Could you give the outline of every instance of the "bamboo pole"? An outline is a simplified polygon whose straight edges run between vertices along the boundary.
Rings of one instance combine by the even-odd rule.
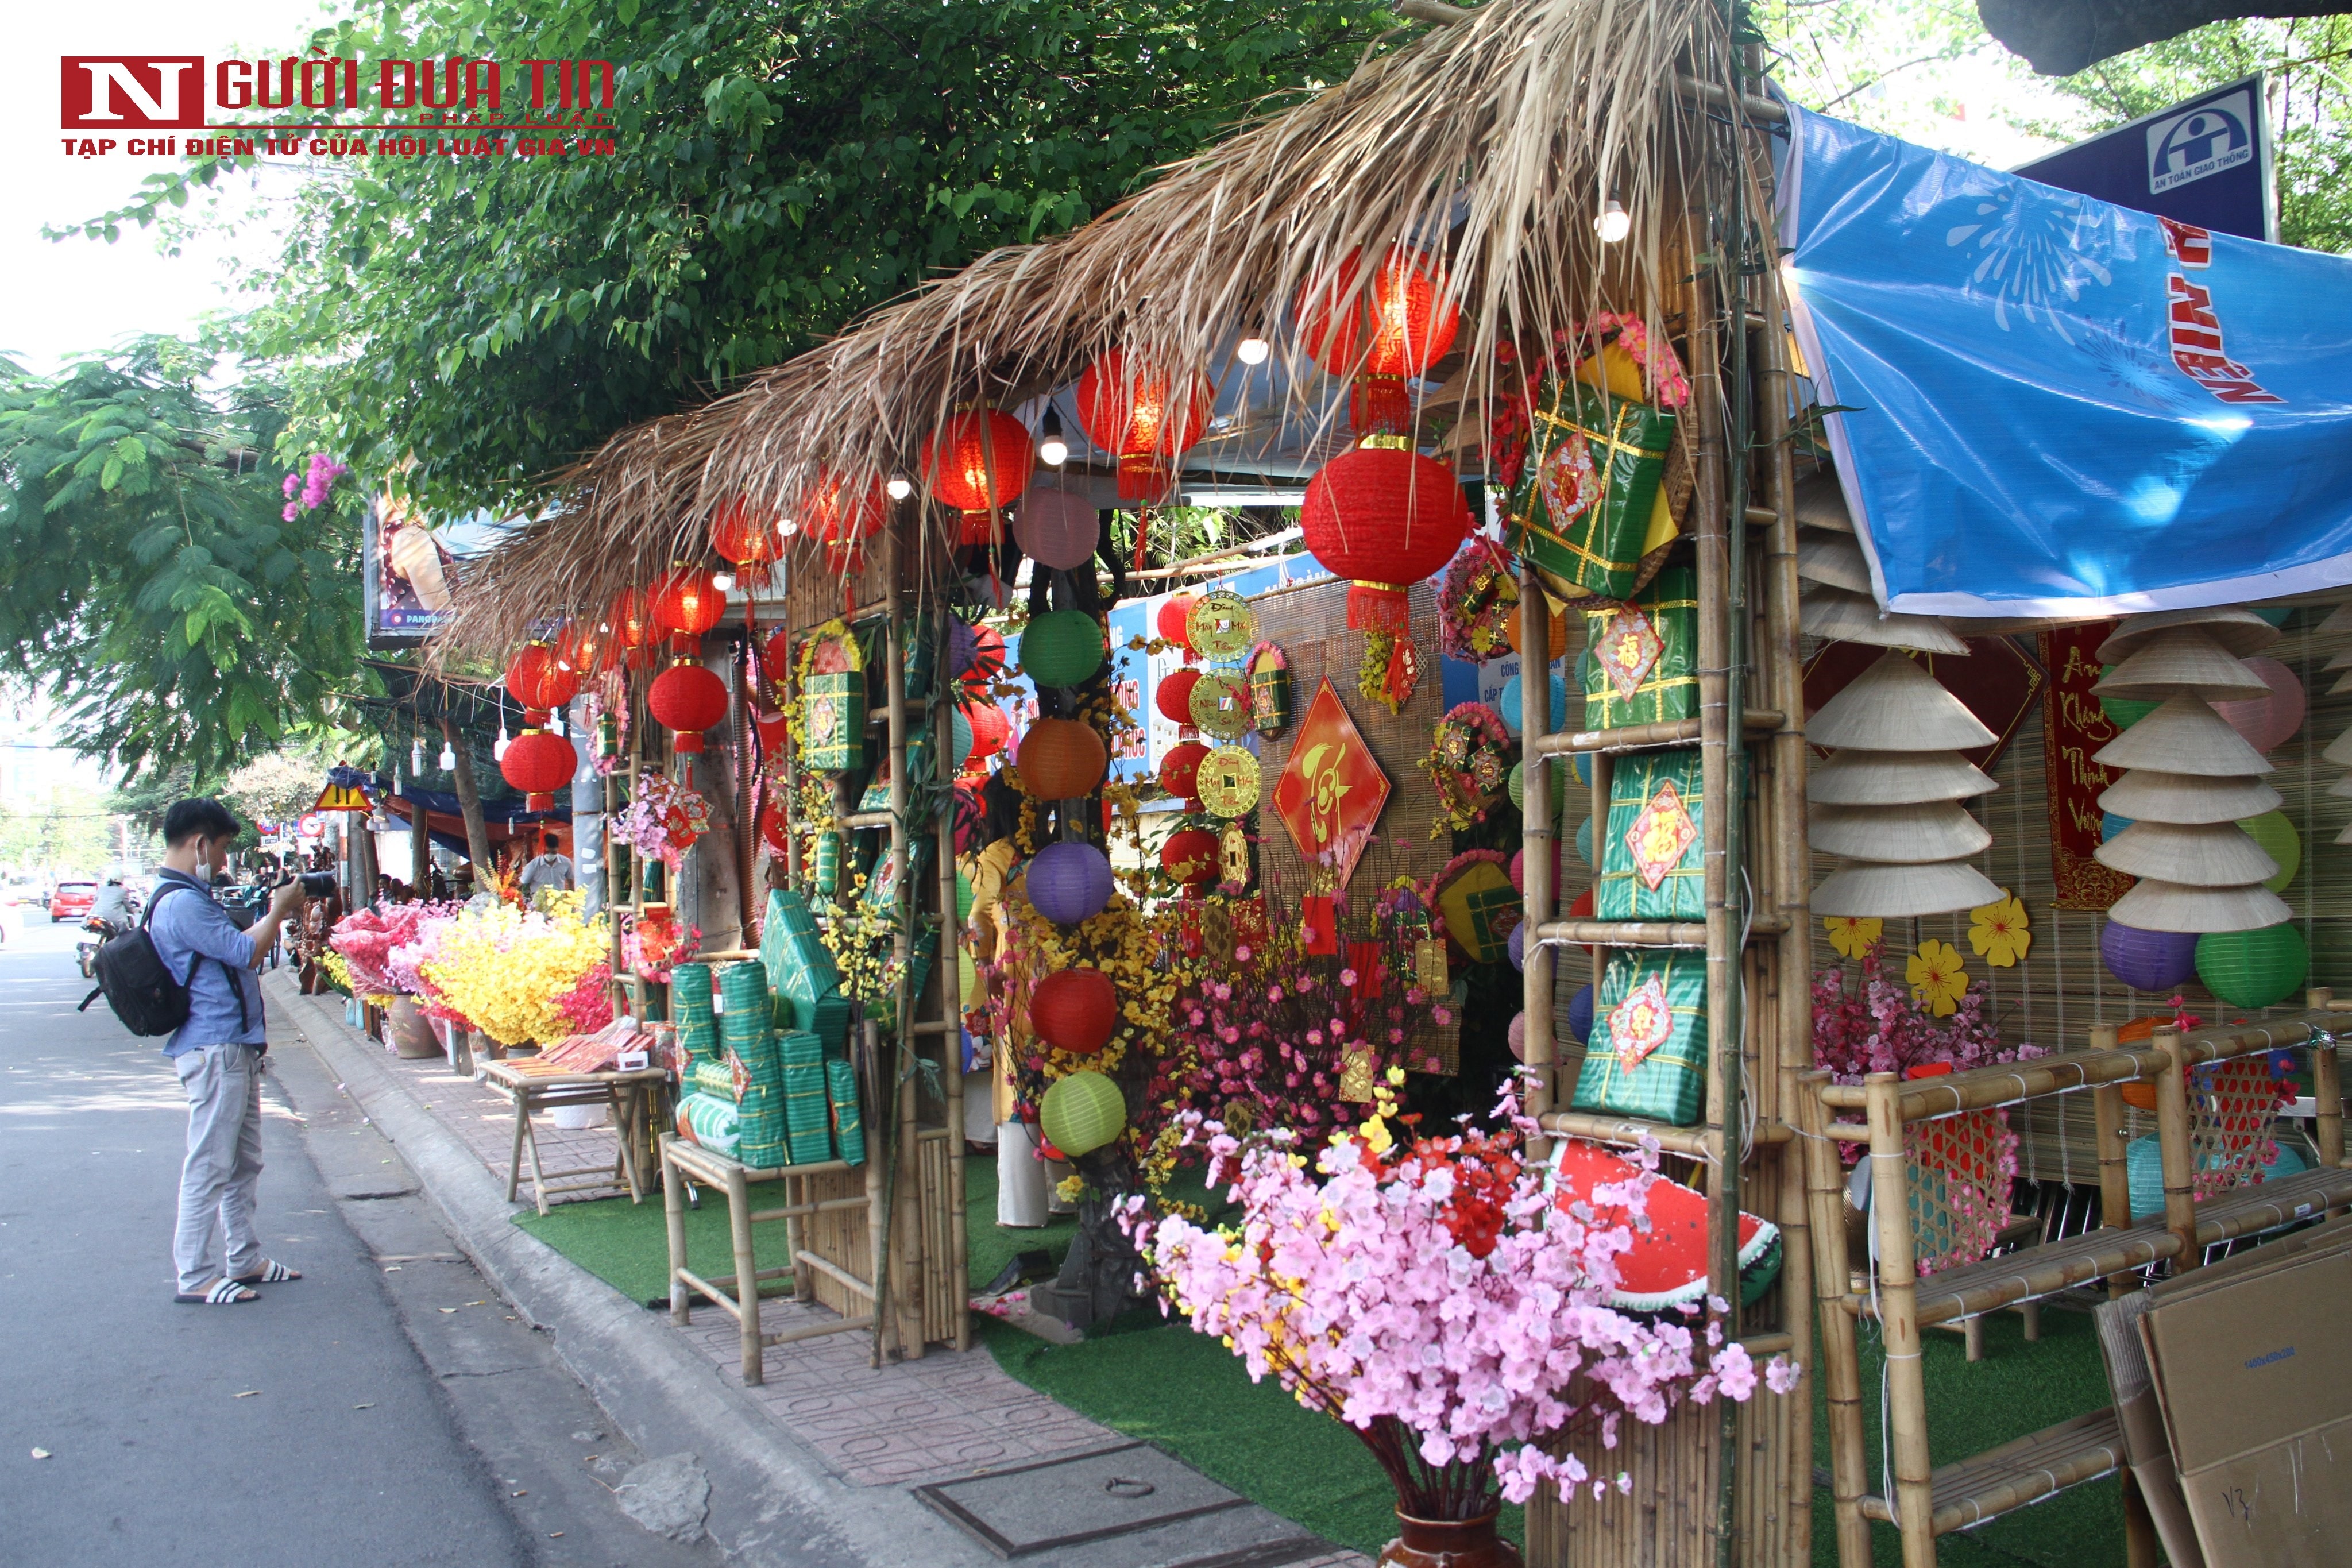
[[[2097,1155],[2103,1229],[2126,1229],[2132,1225],[2124,1109],[2119,1089],[2105,1083],[2092,1089],[2095,1147]],[[2088,1047],[2095,1053],[2115,1050],[2117,1043],[2117,1026],[2101,1024],[2088,1031]],[[2107,1285],[2110,1300],[2126,1293],[2129,1287],[2120,1277],[2111,1277]]]
[[[1831,1078],[1825,1070],[1809,1069],[1798,1074],[1796,1113],[1801,1118],[1802,1156],[1813,1253],[1813,1288],[1819,1306],[1821,1349],[1817,1365],[1822,1381],[1832,1461],[1833,1517],[1839,1568],[1870,1568],[1871,1546],[1868,1525],[1861,1511],[1861,1499],[1867,1489],[1866,1437],[1863,1413],[1856,1321],[1843,1305],[1851,1286],[1844,1237],[1842,1169],[1834,1145],[1824,1133],[1827,1119],[1819,1090]]]
[[[892,950],[896,971],[892,1060],[898,1129],[890,1152],[893,1257],[889,1258],[887,1303],[877,1290],[876,1316],[890,1321],[889,1333],[902,1360],[920,1359],[925,1349],[921,1305],[921,1240],[916,1087],[912,1048],[913,1003],[911,974],[914,879],[910,873],[912,840],[907,827],[908,712],[906,688],[908,656],[902,622],[902,541],[895,526],[886,536],[884,615],[887,734],[890,763],[888,844],[896,873]]]
[[[1886,1366],[1885,1418],[1892,1426],[1895,1474],[1891,1503],[1901,1531],[1903,1568],[1935,1568],[1931,1472],[1928,1450],[1906,1157],[1899,1106],[1899,1079],[1890,1072],[1866,1077],[1872,1173],[1871,1206],[1878,1246],[1879,1311]]]
[[[2311,1051],[2315,1110],[2314,1140],[2320,1164],[2333,1169],[2344,1165],[2344,1110],[2341,1084],[2341,1063],[2333,1038],[2315,1039]],[[2316,987],[2307,994],[2307,1004],[2315,1014],[2330,1010],[2333,1001],[2332,989]]]
[[[1549,603],[1539,583],[1531,581],[1519,598],[1522,661],[1520,680],[1523,751],[1529,761],[1523,770],[1523,917],[1538,931],[1552,919],[1554,900],[1554,847],[1557,836],[1549,764],[1538,749],[1550,731]],[[1525,1110],[1538,1122],[1557,1101],[1554,1010],[1554,958],[1550,946],[1538,942],[1525,948],[1522,981],[1524,1060],[1532,1076],[1525,1090]],[[1539,1160],[1549,1153],[1549,1139],[1530,1139],[1529,1156]]]
[[[2162,1170],[2166,1226],[2181,1244],[2173,1264],[2177,1273],[2200,1267],[2202,1249],[2197,1245],[2193,1184],[2193,1154],[2181,1033],[2176,1028],[2159,1026],[2152,1034],[2152,1043],[2165,1059],[2164,1070],[2157,1084],[2158,1131]]]
[[[945,1195],[949,1224],[948,1296],[952,1302],[953,1346],[959,1352],[970,1350],[968,1219],[966,1209],[965,1089],[960,1021],[961,1010],[960,951],[962,935],[958,904],[954,795],[950,788],[942,801],[936,821],[940,906],[940,950],[935,960],[943,1021],[940,1066],[946,1102],[949,1175]],[[950,613],[943,602],[937,610],[938,646],[929,713],[931,719],[933,755],[941,760],[940,777],[949,777],[954,702],[946,700],[953,675],[945,668]]]
[[[1620,752],[1689,744],[1700,740],[1701,720],[1685,718],[1597,731],[1563,731],[1524,742],[1529,755],[1551,756],[1587,752]],[[1743,712],[1743,727],[1750,735],[1768,736],[1784,728],[1785,715],[1780,709],[1749,709]]]

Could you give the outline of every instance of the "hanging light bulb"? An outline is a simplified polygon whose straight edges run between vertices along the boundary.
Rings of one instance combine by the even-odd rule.
[[[1602,213],[1594,219],[1595,232],[1603,243],[1615,243],[1624,240],[1630,232],[1631,218],[1619,201],[1612,197],[1608,200]]]
[[[423,758],[424,743],[422,735],[413,737],[409,753],[409,770],[412,775],[421,773],[423,770]]]
[[[735,586],[736,581],[734,574],[723,572],[713,574],[711,580],[714,588],[722,595],[731,592]]]
[[[502,761],[510,744],[509,737],[502,719],[493,751],[493,761]]]
[[[1049,405],[1045,414],[1041,427],[1041,439],[1038,446],[1039,459],[1048,466],[1059,468],[1067,460],[1069,453],[1058,411]]]
[[[1270,357],[1271,346],[1267,339],[1254,335],[1240,340],[1235,350],[1237,359],[1244,365],[1255,366],[1264,363]]]
[[[903,475],[893,475],[887,482],[886,490],[892,500],[903,500],[912,494],[913,489],[912,481]]]
[[[453,748],[446,739],[436,759],[436,765],[442,771],[447,772],[456,769],[457,759]]]
[[[779,518],[778,531],[781,538],[789,540],[798,532],[798,526],[795,521],[789,517]]]

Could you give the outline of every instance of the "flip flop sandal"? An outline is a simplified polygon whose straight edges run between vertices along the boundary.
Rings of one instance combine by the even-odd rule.
[[[266,1260],[263,1268],[254,1273],[235,1278],[234,1283],[247,1287],[292,1281],[302,1278],[301,1273],[274,1260]]]
[[[197,1293],[180,1292],[174,1295],[175,1303],[220,1305],[250,1303],[260,1300],[259,1294],[234,1279],[223,1279],[205,1291]]]

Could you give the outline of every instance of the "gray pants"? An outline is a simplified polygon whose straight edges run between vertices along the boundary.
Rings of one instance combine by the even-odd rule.
[[[263,1167],[260,1112],[261,1050],[237,1043],[193,1047],[173,1059],[188,1098],[190,1120],[173,1251],[180,1293],[193,1293],[220,1277],[249,1274],[262,1268],[263,1257],[254,1224],[257,1182]],[[226,1233],[226,1268],[214,1264],[215,1229]]]

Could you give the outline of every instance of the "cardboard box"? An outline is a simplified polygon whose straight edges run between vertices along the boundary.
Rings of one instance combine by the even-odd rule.
[[[2193,1272],[2158,1290],[2140,1327],[2184,1494],[2209,1568],[2330,1568],[2352,1561],[2352,1337],[2343,1320],[2352,1295],[2352,1227],[2336,1225],[2242,1255],[2211,1270]]]

